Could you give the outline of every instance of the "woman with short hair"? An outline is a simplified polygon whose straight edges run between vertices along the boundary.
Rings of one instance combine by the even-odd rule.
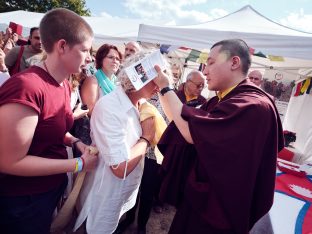
[[[63,193],[67,183],[67,172],[89,171],[95,168],[98,157],[89,153],[89,148],[78,139],[68,133],[73,123],[73,116],[70,106],[70,90],[67,78],[74,73],[79,73],[90,59],[89,51],[93,40],[93,33],[91,28],[82,17],[71,11],[64,9],[55,9],[48,12],[42,19],[40,25],[40,33],[43,46],[47,54],[46,60],[15,75],[0,87],[0,174],[0,229],[2,233],[31,233],[45,234],[49,233],[53,213],[60,198]],[[65,145],[76,145],[83,153],[82,158],[68,159]]]

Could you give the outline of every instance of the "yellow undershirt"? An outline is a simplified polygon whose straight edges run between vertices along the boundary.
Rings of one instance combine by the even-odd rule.
[[[198,96],[190,95],[187,94],[185,85],[184,83],[183,90],[184,88],[184,93],[186,98],[186,102],[189,102],[190,101],[198,98]]]
[[[229,93],[238,85],[234,85],[236,86],[233,86],[229,88],[222,92],[220,90],[217,94],[217,95],[219,99],[220,102],[228,93]]]
[[[186,99],[187,103],[188,102],[190,101],[198,98],[197,96],[190,96],[188,95],[184,92]]]

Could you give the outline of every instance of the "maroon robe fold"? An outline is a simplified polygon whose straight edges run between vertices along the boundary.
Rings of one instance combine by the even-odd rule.
[[[230,230],[229,233],[245,234],[249,231],[258,219],[268,212],[273,202],[277,152],[283,148],[283,137],[282,128],[278,113],[274,103],[266,93],[260,89],[243,81],[219,102],[217,97],[212,98],[199,109],[192,108],[184,105],[181,116],[188,122],[194,145],[187,144],[180,139],[182,137],[177,128],[172,124],[165,132],[158,146],[164,156],[163,167],[165,176],[161,191],[162,196],[166,201],[166,194],[174,194],[174,188],[184,188],[183,194],[176,190],[176,201],[182,201],[182,208],[178,207],[178,214],[171,227],[171,233],[191,233],[197,230],[205,234],[211,226],[215,230]],[[191,222],[185,222],[185,217],[191,217],[198,217]],[[185,172],[187,179],[182,179]],[[184,169],[181,165],[187,165]],[[166,182],[171,181],[170,185]]]

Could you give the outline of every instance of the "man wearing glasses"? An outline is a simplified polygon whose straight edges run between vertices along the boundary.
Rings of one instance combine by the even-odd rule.
[[[190,106],[196,107],[204,103],[207,100],[201,94],[202,91],[205,86],[205,77],[200,71],[194,70],[187,75],[186,82],[182,83],[180,87],[176,93],[182,103],[186,104]]]

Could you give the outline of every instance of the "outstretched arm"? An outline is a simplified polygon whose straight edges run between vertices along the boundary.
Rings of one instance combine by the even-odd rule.
[[[71,172],[75,170],[76,159],[63,160],[61,159],[51,159],[40,157],[33,155],[27,155],[27,153],[31,144],[38,121],[38,114],[31,108],[21,104],[11,103],[13,104],[6,104],[0,107],[0,154],[0,172],[2,173],[20,176],[42,176],[62,173]],[[96,166],[97,156],[89,155],[89,151],[85,151],[83,155],[87,160],[85,169],[89,170]]]
[[[193,143],[193,140],[190,133],[188,122],[184,120],[181,116],[182,109],[183,105],[179,98],[177,96],[174,91],[167,91],[163,96],[159,94],[161,104],[168,119],[173,120],[178,128],[182,135],[188,143]],[[154,79],[154,81],[159,88],[159,90],[169,86],[169,83],[168,76],[162,72],[159,66],[155,66],[155,68],[158,73],[158,77]]]

